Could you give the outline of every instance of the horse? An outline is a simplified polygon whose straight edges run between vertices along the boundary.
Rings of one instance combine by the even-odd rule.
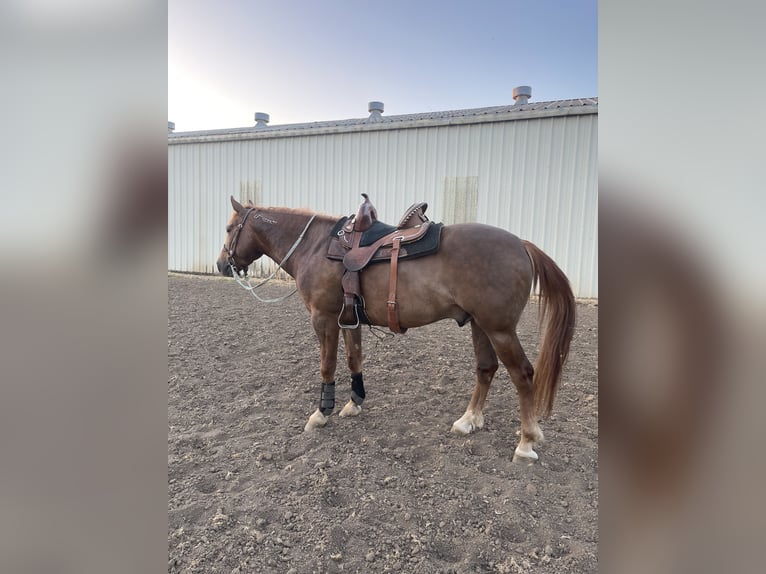
[[[513,461],[532,463],[540,458],[533,448],[545,439],[538,420],[549,417],[575,327],[575,301],[568,279],[554,261],[537,246],[497,227],[476,223],[443,225],[439,250],[422,258],[399,260],[396,298],[401,330],[423,326],[444,319],[454,319],[460,326],[470,324],[476,363],[474,388],[465,413],[452,424],[452,432],[464,436],[484,427],[483,406],[500,360],[507,370],[518,394],[521,423],[520,439],[513,456]],[[295,279],[296,287],[310,315],[311,324],[319,340],[321,385],[319,405],[303,428],[306,433],[325,426],[335,407],[335,377],[340,331],[344,339],[347,365],[351,375],[351,397],[338,416],[351,417],[359,415],[366,395],[362,373],[362,328],[340,328],[339,319],[343,304],[343,262],[327,258],[330,235],[340,218],[301,209],[243,205],[231,196],[233,212],[227,224],[225,242],[215,265],[224,276],[244,275],[251,263],[266,254]],[[362,269],[360,281],[366,314],[371,325],[388,326],[389,264],[376,263]],[[530,296],[539,287],[540,323],[545,329],[534,368],[527,358],[515,330]]]

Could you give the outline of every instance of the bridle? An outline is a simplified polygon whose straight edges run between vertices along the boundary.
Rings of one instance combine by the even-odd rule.
[[[228,248],[225,243],[223,247],[228,256],[227,261],[231,268],[234,276],[238,275],[240,271],[235,264],[234,259],[235,252],[240,235],[249,215],[256,209],[253,207],[247,209],[241,222],[237,226],[236,230]]]
[[[248,209],[238,226],[228,248],[225,243],[223,247],[228,256],[227,261],[231,268],[235,281],[257,299],[262,302],[270,303],[282,301],[297,292],[297,288],[286,295],[281,297],[270,299],[261,298],[254,290],[264,285],[274,278],[296,249],[304,237],[309,227],[315,218],[317,214],[312,215],[300,235],[282,260],[278,265],[276,270],[264,280],[256,285],[252,285],[246,275],[245,270],[239,270],[234,261],[234,256],[240,234],[249,216],[256,209],[252,207]]]

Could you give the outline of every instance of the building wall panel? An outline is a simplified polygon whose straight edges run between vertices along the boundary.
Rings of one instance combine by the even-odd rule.
[[[172,270],[215,274],[214,263],[224,239],[224,226],[231,212],[228,195],[275,205],[300,207],[343,216],[356,210],[363,191],[370,194],[381,219],[394,222],[413,201],[428,201],[430,219],[441,221],[451,216],[443,194],[455,182],[470,182],[475,188],[475,220],[504,228],[539,245],[557,261],[570,278],[577,296],[597,298],[597,113],[498,122],[435,126],[201,143],[175,143],[169,146],[169,176],[168,267]],[[267,259],[254,269],[259,273],[268,273],[273,266]]]

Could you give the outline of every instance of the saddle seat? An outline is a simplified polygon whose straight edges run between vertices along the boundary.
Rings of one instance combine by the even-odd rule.
[[[332,259],[342,260],[345,268],[343,279],[344,299],[338,323],[341,328],[357,328],[361,321],[369,324],[364,309],[364,301],[361,293],[359,272],[372,262],[389,261],[391,267],[388,306],[388,318],[389,328],[396,333],[406,332],[399,327],[396,296],[397,263],[400,258],[426,255],[435,252],[438,248],[441,225],[431,222],[425,214],[427,202],[413,203],[405,212],[396,227],[377,220],[377,212],[366,194],[362,194],[364,200],[357,213],[349,218],[341,220],[334,230],[327,256]]]
[[[348,250],[343,258],[344,265],[348,271],[359,271],[368,265],[373,259],[380,260],[390,259],[395,241],[405,244],[414,242],[424,237],[428,231],[431,222],[425,222],[409,228],[397,228],[377,222],[366,232],[357,232],[358,236],[345,234],[339,238],[340,245]]]

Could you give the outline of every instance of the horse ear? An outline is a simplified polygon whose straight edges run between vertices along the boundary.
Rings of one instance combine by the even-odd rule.
[[[233,196],[230,196],[231,203],[234,209],[238,214],[242,212],[244,208]]]

